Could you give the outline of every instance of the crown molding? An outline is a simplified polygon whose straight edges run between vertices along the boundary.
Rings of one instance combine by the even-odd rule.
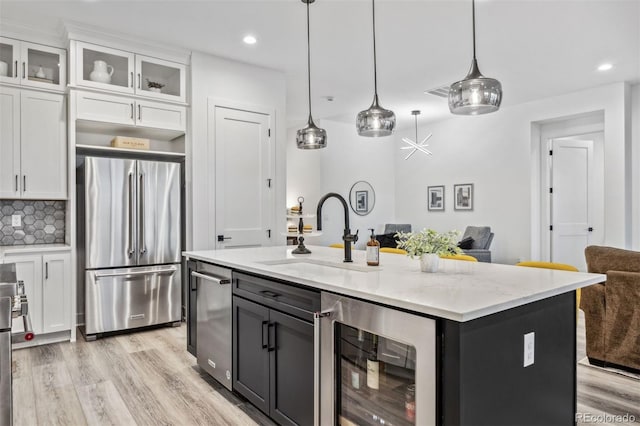
[[[148,40],[126,34],[116,34],[107,29],[88,25],[74,21],[64,21],[64,34],[66,39],[87,42],[99,45],[103,45],[108,44],[109,47],[154,57],[158,57],[175,62],[189,65],[191,52],[185,49],[169,47],[165,44],[161,44]]]
[[[47,28],[33,24],[17,22],[4,18],[0,18],[0,35],[5,37],[28,41],[58,48],[66,48],[66,42],[64,29],[61,23],[57,23],[56,28]]]

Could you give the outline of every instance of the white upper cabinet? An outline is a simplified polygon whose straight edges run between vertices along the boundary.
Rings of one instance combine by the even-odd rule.
[[[0,36],[0,82],[51,90],[64,91],[66,84],[66,50],[34,43],[25,42]]]
[[[63,94],[42,92],[5,87],[0,87],[0,94],[0,187],[0,198],[44,199],[51,200],[67,198],[66,103]]]
[[[75,85],[96,88],[122,93],[132,94],[167,101],[186,102],[186,66],[178,63],[136,54],[129,52],[82,42],[76,42]]]
[[[184,133],[186,129],[186,106],[148,101],[119,96],[81,91],[76,96],[76,119],[81,120],[124,125],[176,131]]]
[[[81,86],[99,88],[117,92],[133,94],[134,90],[133,84],[134,80],[134,54],[132,53],[106,47],[93,45],[88,43],[78,42],[75,68],[76,72],[76,79],[75,84]]]

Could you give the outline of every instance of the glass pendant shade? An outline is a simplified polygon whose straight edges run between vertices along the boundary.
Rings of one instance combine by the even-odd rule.
[[[382,108],[378,102],[378,97],[376,93],[372,104],[368,109],[358,113],[356,121],[357,131],[360,136],[373,137],[379,137],[388,136],[393,133],[396,123],[396,118],[393,111]]]
[[[356,127],[358,135],[368,137],[382,137],[391,135],[394,131],[396,123],[396,118],[393,111],[382,108],[379,104],[377,89],[377,68],[376,53],[375,20],[375,0],[372,0],[373,45],[374,73],[374,97],[371,106],[366,110],[359,112],[356,119]]]
[[[451,113],[459,115],[477,115],[494,112],[498,110],[500,106],[502,98],[502,87],[500,82],[496,79],[484,77],[480,72],[478,68],[476,59],[473,59],[471,68],[467,76],[462,80],[452,84],[449,91],[449,108]]]
[[[314,2],[316,0],[302,0],[306,5],[307,33],[307,52],[308,80],[308,97],[309,115],[307,125],[297,131],[296,140],[297,148],[302,149],[319,149],[327,147],[327,134],[325,130],[317,127],[313,121],[311,110],[311,84],[310,61],[310,42],[309,9],[309,4]]]
[[[448,99],[449,107],[451,113],[459,115],[477,115],[489,113],[497,111],[500,106],[502,98],[502,87],[500,82],[496,79],[484,77],[479,70],[477,63],[476,56],[475,21],[475,0],[472,0],[472,23],[473,45],[473,57],[470,69],[467,75],[463,80],[453,83],[450,87]]]
[[[296,141],[298,149],[316,149],[325,148],[327,145],[327,134],[325,130],[317,127],[310,116],[307,125],[303,128],[298,130],[296,136]]]

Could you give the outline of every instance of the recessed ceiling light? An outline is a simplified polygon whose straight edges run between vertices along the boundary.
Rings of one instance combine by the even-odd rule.
[[[247,35],[243,38],[243,42],[247,44],[252,45],[256,43],[257,41],[257,39],[252,35]]]
[[[610,63],[604,63],[602,64],[597,67],[598,71],[605,71],[609,70],[613,68],[613,65]]]

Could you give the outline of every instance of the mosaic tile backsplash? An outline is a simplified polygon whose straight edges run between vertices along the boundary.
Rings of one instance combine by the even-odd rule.
[[[63,243],[65,242],[65,219],[66,201],[6,200],[0,200],[0,246]],[[21,227],[12,227],[12,215],[21,215]]]

